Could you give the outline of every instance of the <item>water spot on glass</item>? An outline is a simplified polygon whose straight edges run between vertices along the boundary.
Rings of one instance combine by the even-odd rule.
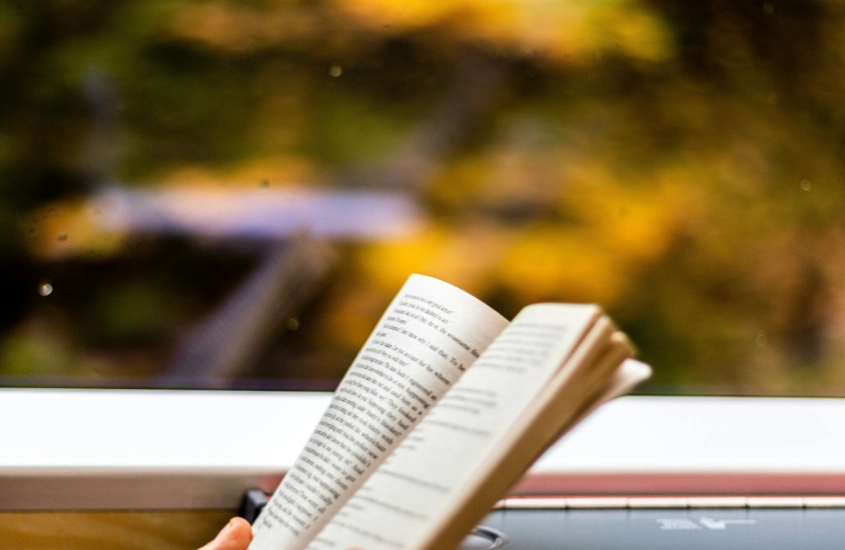
[[[261,181],[259,185],[259,189],[261,193],[265,193],[268,189],[270,185],[269,179],[265,179]]]
[[[771,105],[777,105],[779,99],[777,94],[775,93],[769,93],[767,97],[767,102]]]
[[[810,191],[812,189],[812,185],[810,181],[806,179],[802,179],[799,184],[802,190],[806,191]]]
[[[763,6],[763,12],[768,15],[772,15],[774,13],[775,9],[772,3],[764,3]]]
[[[38,287],[38,292],[40,295],[45,297],[50,295],[53,291],[53,287],[51,283],[47,280],[43,280]]]
[[[299,321],[295,318],[289,318],[286,322],[286,328],[291,331],[296,330],[299,328]]]
[[[765,331],[763,330],[758,330],[756,334],[756,339],[755,337],[756,344],[760,347],[765,347],[767,343],[767,336]]]
[[[334,66],[330,67],[329,72],[330,76],[334,77],[338,77],[342,75],[343,71],[342,67],[338,65],[332,65]]]
[[[58,241],[63,242],[67,241],[68,237],[68,235],[67,234],[63,234],[58,237]]]

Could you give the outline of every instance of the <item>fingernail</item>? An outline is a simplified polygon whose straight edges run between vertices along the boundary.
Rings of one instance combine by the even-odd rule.
[[[232,527],[233,525],[233,520],[230,520],[223,528],[218,534],[216,538],[219,538],[229,531]]]

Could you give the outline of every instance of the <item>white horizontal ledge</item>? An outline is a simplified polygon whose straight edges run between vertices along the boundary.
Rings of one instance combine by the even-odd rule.
[[[629,396],[604,405],[544,455],[532,469],[538,473],[568,472],[619,473],[629,472],[662,474],[685,473],[740,473],[759,474],[770,473],[845,474],[845,440],[842,436],[845,419],[845,399],[798,398],[680,397],[651,397]]]
[[[278,470],[292,463],[331,398],[327,393],[148,390],[56,390],[0,389],[0,441],[9,442],[0,447],[0,474],[49,471],[59,472],[126,469],[138,471],[153,470]]]
[[[255,487],[271,490],[294,460],[331,397],[324,393],[124,390],[58,390],[0,389],[0,510],[235,508],[244,490]],[[767,492],[777,492],[778,480],[788,480],[789,493],[845,486],[845,440],[839,436],[845,421],[845,400],[733,398],[626,397],[606,405],[539,459],[521,486],[521,492],[573,491],[606,494],[626,490],[633,493],[679,492],[689,480],[708,483],[721,479],[738,488],[735,480],[763,480]],[[673,490],[660,489],[669,479]]]

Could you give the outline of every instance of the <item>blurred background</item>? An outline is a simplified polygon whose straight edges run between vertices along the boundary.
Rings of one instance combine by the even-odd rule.
[[[587,301],[601,304],[637,344],[641,359],[653,365],[656,375],[638,391],[654,394],[845,395],[845,5],[837,1],[661,0],[179,0],[49,0],[0,3],[0,386],[32,386],[332,389],[386,306],[410,272],[443,278],[486,301],[507,317],[537,301]]]

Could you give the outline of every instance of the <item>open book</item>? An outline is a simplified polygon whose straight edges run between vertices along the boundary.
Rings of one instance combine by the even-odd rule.
[[[625,393],[651,373],[647,366],[631,360],[632,346],[595,305],[539,304],[524,308],[511,323],[474,297],[440,280],[413,274],[394,299],[338,387],[329,406],[297,460],[255,522],[251,550],[352,549],[379,550],[442,550],[455,548],[496,502],[551,443],[604,401]]]

